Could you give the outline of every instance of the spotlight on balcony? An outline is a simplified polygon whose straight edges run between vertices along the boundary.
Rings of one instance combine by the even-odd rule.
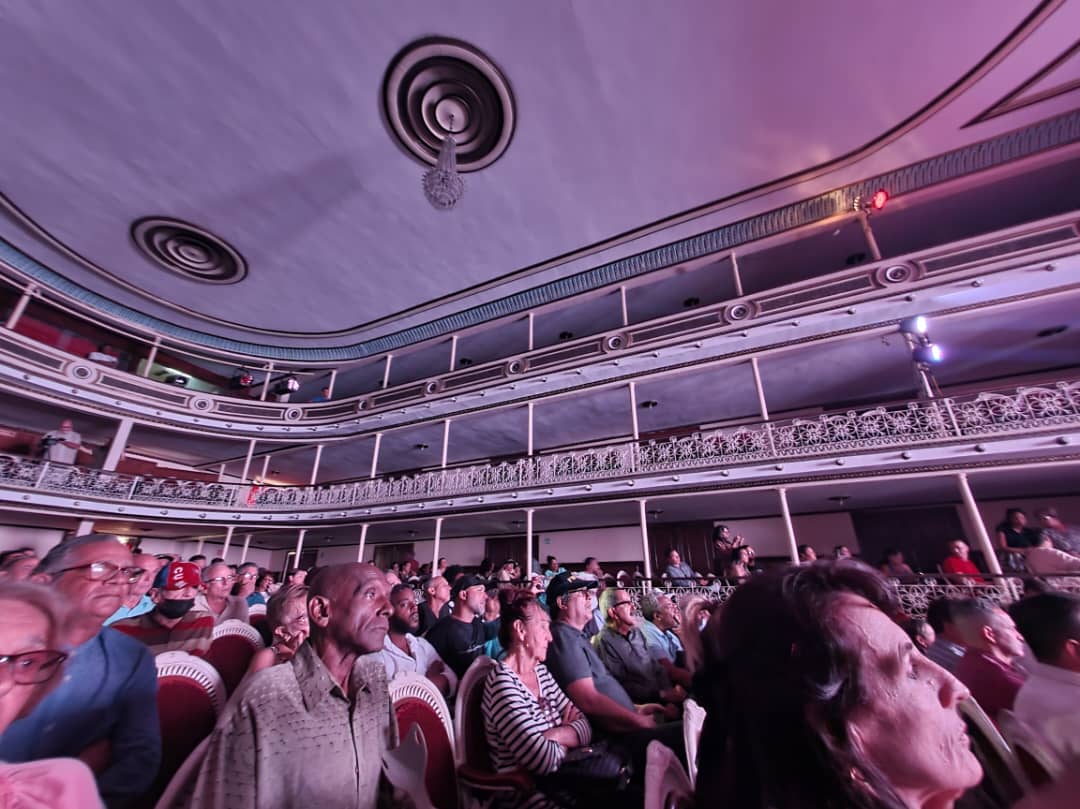
[[[940,346],[929,342],[928,344],[916,346],[912,351],[912,355],[916,362],[923,364],[935,364],[939,363],[943,360],[944,356],[943,352]]]
[[[927,333],[928,327],[928,322],[925,316],[920,315],[902,320],[899,325],[899,330],[903,333],[914,335],[923,335]]]

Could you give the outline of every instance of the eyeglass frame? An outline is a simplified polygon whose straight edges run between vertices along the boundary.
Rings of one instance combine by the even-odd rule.
[[[111,574],[97,577],[90,575],[85,576],[86,580],[101,582],[110,582],[122,571],[128,571],[126,584],[135,584],[146,571],[144,568],[133,566],[121,566],[105,561],[96,561],[87,564],[65,568],[55,571],[51,571],[50,575],[55,577],[67,572],[90,569],[96,566],[107,566],[115,569]]]
[[[19,659],[27,656],[48,653],[55,656],[49,665],[54,669],[60,666],[69,658],[70,654],[53,649],[38,649],[11,655],[0,655],[0,672],[7,670],[10,674],[10,679],[13,684],[20,685],[37,685],[48,681],[56,671],[41,679],[26,681],[19,681],[17,674],[16,664]],[[0,684],[2,684],[2,675],[0,675]]]
[[[204,580],[202,584],[208,584],[221,582],[222,583],[234,583],[237,579],[237,575],[232,575],[228,576],[219,576]]]

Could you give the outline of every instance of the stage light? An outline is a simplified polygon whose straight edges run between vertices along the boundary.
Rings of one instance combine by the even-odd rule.
[[[870,201],[873,210],[879,211],[884,208],[889,198],[889,194],[885,189],[880,189],[874,193]]]
[[[943,352],[940,346],[929,342],[928,344],[916,346],[913,350],[912,355],[916,362],[924,364],[935,364],[939,363],[943,360],[944,356]]]
[[[922,315],[903,319],[899,325],[899,330],[903,333],[915,335],[923,335],[927,333],[928,327],[928,322],[926,317]]]

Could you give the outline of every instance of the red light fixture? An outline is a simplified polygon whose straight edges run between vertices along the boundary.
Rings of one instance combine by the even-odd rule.
[[[871,206],[873,210],[878,211],[882,210],[885,206],[889,198],[889,194],[885,189],[880,189],[875,192],[871,198]]]

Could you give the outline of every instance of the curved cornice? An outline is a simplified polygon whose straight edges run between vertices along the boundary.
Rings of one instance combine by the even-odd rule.
[[[312,348],[273,346],[221,337],[178,325],[118,303],[65,278],[4,241],[0,240],[0,260],[76,303],[149,332],[215,350],[251,357],[289,362],[337,362],[359,360],[513,315],[572,296],[632,279],[655,270],[707,256],[822,221],[851,210],[857,197],[866,197],[883,186],[897,197],[1080,141],[1080,110],[1076,110],[785,206],[649,250],[400,331],[350,345]]]

